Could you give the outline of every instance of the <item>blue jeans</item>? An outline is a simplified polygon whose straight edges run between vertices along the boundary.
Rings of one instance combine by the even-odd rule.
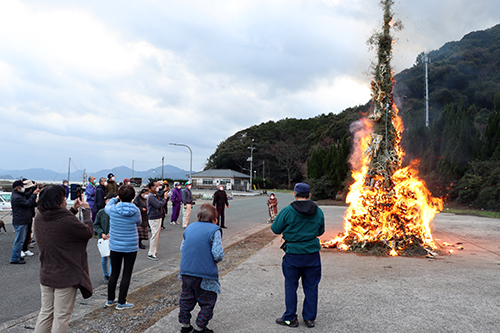
[[[101,263],[104,276],[105,277],[110,277],[111,269],[111,265],[108,273],[108,262],[110,261],[109,259],[110,257],[108,256],[106,257],[101,257]]]
[[[302,284],[305,297],[303,305],[302,315],[304,320],[315,320],[317,315],[318,290],[318,286],[321,279],[321,262],[319,252],[309,254],[285,254],[282,263],[282,269],[285,280],[285,295],[286,311],[281,319],[290,321],[297,317],[297,291],[299,279],[302,278]]]
[[[10,262],[14,262],[19,261],[21,258],[21,253],[24,241],[25,241],[26,236],[28,228],[28,225],[13,225],[14,229],[15,229],[16,235],[13,245]]]

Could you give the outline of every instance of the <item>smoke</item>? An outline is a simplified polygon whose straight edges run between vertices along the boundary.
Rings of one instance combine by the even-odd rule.
[[[372,126],[370,122],[365,118],[359,120],[352,123],[349,127],[350,132],[352,133],[354,138],[352,147],[352,151],[348,162],[350,165],[351,170],[360,170],[362,166],[363,162],[363,157],[364,151],[363,147],[362,140],[370,136]]]

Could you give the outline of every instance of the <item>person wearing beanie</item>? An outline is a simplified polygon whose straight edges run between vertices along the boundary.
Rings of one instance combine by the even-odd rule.
[[[109,173],[106,187],[106,194],[113,194],[117,195],[118,193],[118,185],[116,181],[115,182],[115,177],[113,173]]]
[[[309,185],[305,183],[297,183],[294,188],[295,201],[280,211],[271,226],[271,230],[276,234],[282,234],[284,241],[282,248],[285,252],[282,262],[282,269],[285,280],[285,296],[286,312],[279,318],[275,320],[278,325],[293,327],[298,327],[297,310],[297,289],[300,277],[302,280],[302,285],[305,296],[302,314],[303,319],[307,327],[314,327],[317,313],[318,291],[318,286],[321,279],[321,264],[319,251],[321,247],[318,237],[325,232],[323,211],[313,202],[309,200],[311,194]]]

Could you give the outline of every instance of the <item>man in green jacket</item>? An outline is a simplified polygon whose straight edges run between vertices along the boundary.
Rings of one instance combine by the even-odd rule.
[[[294,188],[295,201],[288,206],[282,209],[271,226],[272,231],[276,234],[282,234],[285,241],[282,247],[286,253],[282,262],[282,269],[285,280],[285,296],[286,310],[282,317],[275,320],[277,324],[296,328],[299,324],[297,318],[297,291],[299,279],[302,278],[302,283],[305,296],[302,314],[305,324],[309,327],[314,327],[317,313],[318,287],[321,277],[321,262],[319,252],[321,248],[318,237],[324,233],[324,216],[322,211],[314,202],[310,201],[310,186],[305,183],[297,183]]]

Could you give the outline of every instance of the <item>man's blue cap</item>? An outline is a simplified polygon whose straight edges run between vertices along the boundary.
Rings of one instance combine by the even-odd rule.
[[[294,192],[309,193],[310,193],[310,186],[306,183],[297,183],[294,188]]]

